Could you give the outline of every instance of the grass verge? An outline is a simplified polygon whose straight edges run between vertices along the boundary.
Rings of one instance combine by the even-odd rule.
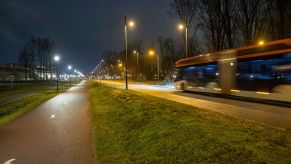
[[[41,93],[28,97],[24,98],[20,100],[15,101],[11,103],[5,104],[0,106],[0,127],[14,119],[31,110],[35,108],[40,105],[47,100],[53,97],[58,94],[55,92],[43,92],[45,93]]]
[[[290,131],[286,131],[250,122],[237,119],[209,111],[196,108],[166,100],[141,94],[133,91],[126,91],[101,85],[95,82],[90,82],[90,90],[94,129],[94,140],[97,159],[97,163],[287,163],[291,161],[291,135]]]
[[[5,88],[0,88],[0,98],[17,95],[25,93],[38,92],[52,91],[56,91],[56,84],[57,83],[48,81],[49,82],[40,82],[28,83],[14,84],[14,87],[12,88],[7,87]],[[59,82],[60,90],[63,90],[69,88],[70,84],[69,82],[65,82],[61,81],[63,82]],[[74,85],[74,84],[75,83],[71,84]]]
[[[0,127],[27,112],[35,108],[43,103],[47,100],[57,95],[56,88],[50,83],[46,83],[38,84],[40,83],[37,83],[33,84],[27,84],[26,86],[14,88],[14,89],[10,91],[2,92],[0,95],[0,97],[5,95],[8,96],[20,94],[29,92],[33,92],[36,93],[32,96],[25,97],[19,100],[18,100],[3,104],[0,104]],[[62,82],[64,83],[60,83],[59,93],[66,91],[70,86],[71,85],[67,82]]]

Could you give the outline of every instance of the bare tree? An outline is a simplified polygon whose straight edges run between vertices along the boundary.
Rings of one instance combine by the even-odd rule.
[[[140,64],[142,61],[143,50],[142,46],[143,42],[140,40],[135,40],[129,44],[129,62],[128,60],[129,64],[128,67],[131,73],[132,77],[132,79],[138,79],[138,74],[140,74],[141,70],[141,64]]]
[[[25,79],[27,82],[27,77],[30,64],[30,57],[28,49],[28,45],[25,45],[23,49],[22,49],[18,58],[20,63],[22,64],[25,72]]]
[[[170,5],[170,12],[169,10],[170,15],[171,15],[179,19],[180,22],[184,24],[185,27],[187,27],[188,36],[195,38],[196,37],[196,33],[198,29],[198,27],[197,23],[195,19],[197,14],[198,0],[173,0],[172,4],[171,2]],[[183,33],[184,43],[185,45],[186,43],[186,33]],[[188,45],[189,49],[194,49],[190,47],[189,48],[189,43]]]
[[[291,17],[291,1],[289,0],[270,0],[266,2],[267,4],[267,8],[268,28],[267,27],[268,34],[271,40],[283,39],[286,38],[291,37],[291,32],[290,28],[291,22],[290,15]]]
[[[203,27],[204,37],[205,37],[207,42],[210,42],[212,47],[209,49],[214,50],[220,50],[224,49],[224,45],[225,35],[224,29],[223,18],[221,10],[221,5],[220,1],[216,0],[201,0],[199,6],[199,15],[202,27]]]
[[[166,38],[160,37],[158,38],[159,52],[160,62],[161,72],[164,77],[172,73],[174,66],[175,61],[180,57],[176,55],[179,53],[176,53],[176,45],[175,41],[171,38]]]
[[[237,31],[237,24],[238,16],[236,11],[237,1],[238,0],[222,0],[222,8],[221,10],[222,14],[223,28],[227,42],[226,47],[227,48],[229,49],[234,47]]]
[[[49,72],[52,78],[52,73],[53,69],[52,64],[52,53],[54,46],[54,41],[53,41],[48,38],[36,38],[32,36],[31,36],[29,40],[25,45],[25,46],[21,51],[20,55],[19,56],[19,61],[25,68],[27,72],[26,71],[26,80],[27,78],[27,73],[28,71],[30,80],[46,80],[50,79],[48,78]]]
[[[30,39],[29,44],[28,42],[30,51],[30,54],[29,52],[30,58],[30,68],[29,66],[30,74],[30,79],[35,79],[34,74],[34,67],[36,48],[36,39],[32,36]]]
[[[241,33],[244,40],[244,44],[247,45],[255,43],[260,38],[264,38],[266,34],[267,20],[267,4],[265,1],[261,0],[262,1],[256,0],[238,0],[237,10],[239,15],[238,18],[238,27]]]
[[[119,56],[118,52],[114,51],[106,51],[106,52],[102,54],[102,59],[103,61],[101,65],[102,67],[100,71],[102,71],[104,75],[105,74],[109,75],[109,76],[114,78],[118,73],[118,56]]]

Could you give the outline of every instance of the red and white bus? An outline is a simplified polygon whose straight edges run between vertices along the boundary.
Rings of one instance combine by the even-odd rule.
[[[218,94],[224,94],[251,98],[291,102],[291,38],[282,40],[274,41],[263,44],[243,47],[206,54],[178,60],[176,63],[177,72],[176,79],[176,88],[180,90],[211,93]]]

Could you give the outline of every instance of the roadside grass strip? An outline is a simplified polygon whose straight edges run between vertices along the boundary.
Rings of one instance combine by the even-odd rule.
[[[90,81],[90,86],[91,104],[93,116],[94,132],[94,142],[97,163],[290,163],[291,159],[291,132],[286,130],[278,129],[263,125],[253,122],[241,120],[213,112],[146,95],[133,91],[127,91],[106,86]]]
[[[40,105],[47,100],[58,94],[54,92],[44,92],[46,93],[41,93],[28,97],[26,97],[20,100],[15,101],[11,103],[5,104],[0,106],[0,127],[9,122],[20,116],[29,111],[35,108]]]
[[[7,93],[1,93],[0,95],[9,95],[19,93],[24,93],[34,91],[36,93],[31,96],[26,97],[22,98],[19,100],[14,101],[3,104],[0,103],[0,127],[9,122],[13,120],[27,112],[34,109],[49,99],[57,95],[56,89],[55,86],[49,86],[46,84],[41,84],[39,85],[35,84],[32,86],[27,86],[23,88],[17,88],[12,91],[11,92],[7,91]],[[66,83],[62,83],[62,84],[59,89],[59,93],[65,92],[69,87],[69,83],[67,81]]]

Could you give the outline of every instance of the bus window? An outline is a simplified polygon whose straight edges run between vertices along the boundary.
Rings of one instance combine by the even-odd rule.
[[[183,74],[182,79],[187,81],[188,83],[188,85],[195,86],[203,87],[207,86],[210,82],[213,82],[217,83],[218,79],[218,72],[217,65],[210,64],[212,65],[197,66],[193,67],[193,66],[188,67],[183,69],[182,76]]]

